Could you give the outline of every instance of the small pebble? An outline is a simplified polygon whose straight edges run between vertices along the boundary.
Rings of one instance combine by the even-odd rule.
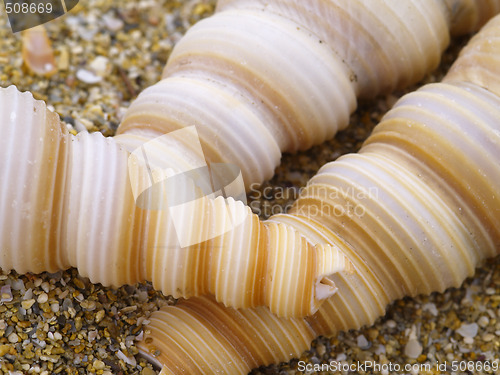
[[[103,56],[97,56],[89,65],[90,69],[99,76],[103,77],[104,76],[109,73],[110,69],[109,64],[109,59]]]
[[[316,349],[318,353],[319,356],[323,356],[325,354],[326,350],[325,345],[321,344],[319,344]]]
[[[25,289],[25,287],[24,283],[22,279],[18,279],[20,280],[14,280],[11,285],[12,290],[21,291]]]
[[[69,69],[70,65],[70,55],[68,50],[67,47],[63,46],[64,47],[61,47],[59,51],[59,55],[57,61],[57,67],[59,71],[65,71]]]
[[[90,131],[94,129],[94,124],[90,121],[86,119],[75,119],[74,122],[75,129],[79,132],[88,131]],[[84,289],[84,285],[83,284],[80,280],[76,279],[75,284],[78,288],[83,289]],[[83,285],[81,288],[77,285]]]
[[[48,297],[47,293],[42,293],[38,296],[37,301],[40,304],[44,303],[48,301]]]
[[[9,345],[4,344],[0,345],[0,357],[2,357],[6,354],[10,352],[11,346]]]
[[[357,343],[358,347],[359,347],[364,350],[369,348],[370,346],[370,344],[364,335],[359,335],[357,338]]]
[[[90,342],[94,341],[97,337],[98,336],[98,332],[96,330],[92,330],[88,332],[88,338],[89,342]]]
[[[411,338],[410,338],[405,346],[404,351],[405,356],[409,357],[410,358],[417,358],[422,352],[423,348],[419,341],[417,339]]]
[[[157,373],[155,372],[151,369],[147,367],[145,368],[141,371],[141,375],[154,375]]]
[[[427,303],[422,306],[422,309],[423,311],[427,311],[433,315],[433,316],[437,316],[439,312],[438,311],[435,304],[433,303]]]
[[[79,277],[73,279],[73,282],[77,288],[81,289],[85,289],[85,284]]]
[[[83,82],[89,84],[96,84],[102,81],[102,77],[101,77],[90,71],[85,69],[79,69],[76,74],[77,79],[78,79]]]
[[[391,328],[396,328],[397,325],[395,321],[393,320],[387,320],[385,324],[387,327],[388,328],[393,329]]]
[[[8,341],[12,343],[17,343],[19,340],[19,336],[14,332],[12,333],[8,336]]]
[[[459,329],[456,330],[457,334],[458,332],[462,337],[467,338],[473,338],[477,335],[478,329],[478,325],[479,324],[475,323],[468,324],[463,322]]]
[[[80,304],[82,308],[88,311],[92,311],[95,310],[96,306],[96,302],[92,300],[85,300]]]
[[[478,320],[477,322],[480,327],[484,328],[488,326],[489,322],[489,318],[485,316],[481,316]]]
[[[465,344],[469,344],[470,345],[474,343],[474,339],[471,337],[464,337],[463,341],[464,341]],[[464,352],[466,352],[465,350]]]
[[[95,321],[98,325],[99,322],[101,322],[105,315],[105,311],[104,310],[100,310],[96,313],[95,317]]]
[[[110,15],[103,15],[103,20],[107,29],[114,32],[118,31],[122,29],[124,25],[124,22],[120,19]]]
[[[341,362],[347,360],[347,357],[345,353],[341,353],[337,355],[336,360],[337,362]]]
[[[8,302],[12,301],[13,298],[11,289],[10,285],[5,285],[3,286],[2,286],[0,291],[1,297],[0,303],[1,302]]]
[[[189,12],[179,9],[195,10],[198,15],[205,12],[205,0],[167,2],[146,0],[136,1],[125,0],[117,6],[105,1],[80,1],[79,9],[61,17],[62,22],[46,24],[55,46],[59,46],[56,55],[59,72],[50,80],[34,80],[27,74],[22,74],[18,42],[12,33],[0,28],[2,82],[15,84],[23,90],[37,91],[39,98],[48,100],[51,108],[67,119],[84,119],[79,130],[98,131],[111,136],[131,102],[139,92],[159,79],[164,62],[185,27],[192,23]],[[127,355],[137,352],[136,344],[142,335],[151,312],[166,301],[153,294],[150,287],[142,285],[140,293],[129,293],[128,289],[108,289],[82,281],[73,269],[55,276],[48,274],[22,276],[6,273],[0,275],[3,286],[10,283],[12,301],[0,305],[0,336],[4,341],[0,346],[3,359],[1,373],[18,374],[62,374],[69,368],[86,375],[104,363],[111,370],[95,370],[96,374],[108,375],[120,373],[150,375],[157,374],[139,357],[129,360]],[[415,358],[432,364],[439,360],[475,360],[484,355],[487,361],[496,359],[498,349],[495,345],[500,336],[500,313],[498,296],[500,275],[497,258],[466,283],[464,287],[441,294],[397,301],[388,308],[388,320],[378,320],[375,324],[377,335],[366,329],[339,333],[337,338],[319,338],[315,347],[301,356],[315,363],[328,358],[337,358],[344,361],[375,360],[380,363],[405,363],[410,361],[402,355],[419,353],[411,346],[425,345],[425,353]],[[374,110],[361,108],[362,112],[351,117],[352,125],[333,140],[307,154],[285,155],[273,183],[291,182],[298,190],[321,165],[347,151],[347,145],[356,146],[370,130],[366,125],[371,119],[382,116],[384,111],[398,99],[400,92],[380,99]],[[296,374],[296,361],[265,369],[254,370],[252,374]],[[474,337],[464,337],[459,333],[462,322],[477,322],[478,330]],[[361,335],[374,347],[370,350],[361,350],[357,343]],[[410,325],[418,325],[418,338],[405,338]],[[49,295],[44,307],[34,304],[42,292]],[[170,11],[154,12],[151,3],[166,5]],[[30,322],[34,332],[25,332],[25,322]],[[432,73],[426,80],[439,80],[441,76]],[[15,344],[8,340],[14,333],[19,337]],[[132,305],[139,306],[134,312],[125,307]],[[110,344],[110,340],[122,343],[126,347]],[[357,122],[364,112],[369,113],[361,122]],[[445,322],[449,311],[457,312]],[[103,116],[98,116],[97,106],[101,107]],[[97,305],[93,308],[88,301],[95,301]],[[68,129],[75,135],[75,126]],[[26,349],[27,345],[33,345],[32,351]],[[55,353],[64,349],[64,355]],[[426,314],[416,314],[420,310]]]
[[[118,350],[116,354],[119,359],[121,359],[126,363],[132,366],[136,366],[136,361],[135,357],[126,356],[121,350]]]
[[[137,308],[137,306],[135,305],[133,306],[128,306],[122,309],[121,310],[122,313],[125,314],[135,311]]]
[[[386,353],[386,349],[384,345],[380,345],[375,349],[374,353],[378,355],[384,354]]]
[[[493,341],[496,337],[496,336],[490,333],[487,333],[482,336],[482,340],[485,342],[489,342]]]
[[[52,312],[57,313],[59,312],[60,308],[60,307],[59,303],[55,302],[50,305]]]
[[[33,295],[33,293],[32,288],[30,288],[24,293],[23,300],[27,300],[32,299]]]
[[[47,293],[49,293],[50,289],[50,284],[46,281],[45,281],[39,286]]]
[[[82,54],[84,51],[83,47],[80,45],[75,45],[71,50],[71,54],[76,55]]]
[[[105,367],[105,363],[103,361],[99,360],[95,360],[93,363],[93,366],[95,370],[103,370]]]

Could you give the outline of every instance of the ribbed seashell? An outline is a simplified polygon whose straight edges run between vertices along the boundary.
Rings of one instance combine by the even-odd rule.
[[[348,73],[358,95],[365,97],[372,97],[415,82],[437,66],[442,52],[449,42],[449,34],[447,22],[448,15],[441,2],[409,1],[403,2],[370,0],[366,1],[336,0],[325,1],[317,0],[310,1],[280,0],[269,1],[261,0],[219,0],[217,6],[218,11],[232,10],[242,12],[254,12],[275,14],[293,21],[306,33],[312,33],[319,43],[325,43],[332,48],[337,58],[349,67]],[[164,76],[168,76],[168,64]]]
[[[334,162],[326,164],[310,182],[289,213],[274,216],[268,221],[293,227],[312,243],[336,245],[353,264],[354,272],[336,274],[331,278],[340,291],[327,300],[313,316],[303,319],[273,321],[272,313],[265,309],[253,310],[251,322],[244,317],[250,313],[225,308],[208,298],[193,298],[152,314],[147,336],[139,347],[153,361],[163,366],[163,373],[176,374],[187,370],[196,373],[246,373],[253,367],[286,360],[298,355],[309,346],[303,342],[305,335],[332,335],[341,330],[355,329],[372,322],[384,312],[388,303],[403,296],[428,293],[459,285],[486,259],[500,252],[500,97],[473,82],[432,83],[400,99],[392,110],[388,112],[358,153],[344,156]],[[500,16],[485,28],[486,33],[500,24]],[[475,70],[475,66],[462,64],[459,58],[455,66]],[[279,340],[273,346],[262,346],[261,341]],[[231,356],[230,368],[225,361],[225,355]],[[149,354],[157,350],[161,355],[153,357]],[[476,59],[479,63],[490,62],[486,59]]]
[[[500,2],[487,1],[484,8],[459,1],[440,2],[432,1],[363,1],[341,0],[321,1],[277,0],[271,1],[223,0],[218,3],[219,13],[194,25],[174,48],[163,74],[163,80],[141,93],[127,112],[117,133],[159,135],[196,124],[208,162],[216,163],[234,163],[240,167],[247,187],[271,177],[279,161],[281,152],[303,150],[330,138],[348,124],[349,115],[356,108],[356,96],[371,97],[415,82],[438,65],[441,53],[449,43],[449,24],[461,25],[469,11],[479,18],[456,31],[464,32],[478,26],[499,7]]]
[[[277,317],[265,308],[236,310],[230,308],[224,309],[210,297],[195,297],[188,300],[183,300],[178,307],[162,309],[151,316],[149,327],[153,330],[154,339],[151,345],[143,344],[143,353],[149,361],[163,367],[162,374],[210,374],[217,372],[225,374],[245,374],[251,369],[265,363],[277,363],[303,351],[317,334],[303,319],[283,319]],[[161,353],[158,358],[151,354],[157,351]]]
[[[452,67],[446,77],[446,82],[459,81],[467,81],[474,82],[495,93],[500,96],[500,26],[496,23],[489,23],[479,34],[475,36],[461,52],[460,58]]]
[[[43,106],[9,88],[3,92],[2,124],[12,132],[32,135],[10,142],[4,149],[3,181],[10,181],[12,173],[52,178],[53,184],[48,189],[11,182],[2,195],[5,225],[2,233],[3,254],[2,268],[28,272],[52,271],[73,266],[93,281],[112,286],[149,280],[166,294],[182,297],[211,293],[219,301],[236,308],[266,305],[279,316],[302,316],[313,313],[324,299],[337,291],[330,279],[331,274],[349,268],[349,264],[336,247],[315,247],[294,230],[282,224],[260,223],[244,204],[229,200],[203,198],[186,205],[184,212],[172,211],[168,203],[187,194],[182,186],[168,196],[161,190],[158,198],[170,208],[157,210],[138,206],[134,192],[143,182],[129,184],[130,153],[161,134],[194,124],[201,140],[202,152],[194,152],[191,137],[156,145],[160,158],[168,154],[166,170],[179,171],[180,165],[194,163],[194,169],[204,157],[210,162],[234,163],[239,166],[246,185],[270,176],[283,150],[292,151],[319,143],[347,124],[349,115],[354,108],[358,91],[382,90],[370,84],[359,85],[353,75],[367,76],[380,74],[379,82],[388,82],[387,71],[396,77],[386,89],[412,81],[437,64],[439,54],[448,41],[446,8],[433,1],[413,2],[401,7],[398,2],[384,4],[388,15],[374,16],[377,2],[338,4],[333,2],[325,9],[314,2],[308,13],[315,14],[307,23],[297,2],[278,2],[267,10],[250,7],[243,1],[222,3],[220,13],[194,26],[175,48],[165,70],[165,79],[145,91],[132,106],[114,139],[106,139],[96,134],[70,137]],[[368,36],[371,29],[381,30],[370,34],[387,42],[374,59],[379,67],[387,63],[389,52],[401,54],[402,60],[384,73],[377,67],[371,73],[363,69],[374,49]],[[340,6],[350,15],[338,30],[328,26],[341,16],[335,15],[315,31],[308,29],[322,13],[331,14]],[[348,60],[352,48],[345,43],[350,31],[353,41],[360,41],[360,57]],[[28,248],[37,254],[28,260],[17,254],[17,248]],[[395,32],[409,12],[413,13],[410,22],[405,22],[401,32]],[[239,224],[229,231],[229,217],[238,217]],[[24,235],[22,222],[30,226],[30,235]],[[7,152],[13,148],[26,151],[12,155]],[[95,168],[100,160],[108,160],[103,168]],[[137,181],[144,181],[147,173],[141,172]],[[48,133],[52,142],[45,142]],[[358,26],[355,16],[363,22]]]
[[[42,26],[38,26],[22,31],[22,58],[27,68],[34,73],[39,75],[49,76],[57,72],[57,67],[51,42],[44,27]]]
[[[448,12],[441,2],[430,1],[386,2],[374,1],[316,1],[281,0],[270,2],[224,1],[219,3],[220,12],[194,25],[175,47],[165,68],[162,81],[144,91],[130,107],[117,133],[141,134],[145,132],[158,135],[196,124],[208,162],[230,162],[240,166],[246,186],[270,177],[279,163],[280,152],[304,149],[328,139],[348,124],[349,115],[356,108],[356,95],[373,96],[416,81],[438,64],[441,53],[450,40],[447,26]]]
[[[13,87],[0,90],[0,119],[7,136],[0,143],[2,194],[0,201],[1,233],[1,268],[24,272],[54,271],[74,267],[93,281],[116,286],[150,279],[156,288],[176,297],[190,297],[194,295],[213,294],[217,300],[236,308],[267,306],[279,316],[304,316],[315,312],[322,301],[337,291],[330,278],[332,274],[349,268],[350,264],[336,248],[328,245],[314,246],[292,228],[283,224],[263,223],[240,200],[203,197],[182,206],[157,210],[138,207],[133,195],[128,172],[129,154],[113,139],[97,134],[82,133],[75,137],[69,135],[54,113],[47,110],[44,103],[34,100],[30,93],[21,94]],[[165,201],[170,199],[165,188],[156,199]],[[106,168],[95,168],[100,160],[106,160]],[[183,186],[177,189],[177,199],[185,190]],[[173,165],[182,154],[169,160]],[[214,223],[223,230],[213,232]],[[24,184],[32,177],[37,183]],[[30,249],[19,253],[19,248]]]
[[[472,30],[476,30],[483,25],[490,19],[491,15],[500,12],[500,3],[495,0],[480,0],[476,1],[472,0],[444,0],[444,4],[447,8],[450,19],[450,30],[453,35],[457,35],[470,33]]]
[[[422,190],[416,199],[410,193],[414,175],[384,156],[391,145],[369,155],[378,148],[369,143],[359,157],[347,158],[346,170],[357,172],[359,159],[398,181],[396,190],[386,190],[387,196],[400,191],[408,193],[408,200],[433,199],[450,222],[429,215],[445,228],[443,237],[434,237],[421,251],[436,250],[437,254],[406,253],[408,260],[391,253],[384,240],[401,247],[415,243],[428,221],[410,218],[399,225],[405,230],[400,241],[392,231],[391,210],[398,214],[418,214],[403,205],[387,207],[370,197],[366,216],[380,231],[353,225],[353,232],[360,238],[341,237],[326,227],[337,225],[331,214],[337,203],[322,196],[322,183],[312,184],[294,208],[299,215],[282,215],[262,224],[243,204],[233,200],[203,198],[189,206],[192,213],[179,218],[189,240],[200,234],[202,241],[184,247],[173,241],[175,222],[170,211],[139,208],[133,191],[142,185],[146,172],[137,172],[139,181],[129,181],[130,153],[144,143],[167,132],[196,124],[208,162],[237,163],[247,186],[270,176],[283,151],[294,151],[319,143],[347,124],[349,113],[355,108],[356,94],[368,96],[414,80],[436,64],[436,57],[449,39],[444,26],[451,15],[442,3],[421,0],[401,7],[399,2],[389,2],[392,18],[362,16],[361,12],[375,12],[377,2],[344,6],[355,10],[350,17],[377,21],[352,35],[366,34],[372,28],[389,28],[389,32],[380,31],[396,54],[403,54],[404,64],[394,63],[396,80],[377,84],[357,77],[356,71],[374,77],[365,60],[357,65],[341,58],[340,52],[306,27],[311,24],[278,12],[232,6],[194,27],[174,50],[161,82],[144,92],[130,109],[115,139],[106,139],[99,134],[70,136],[43,104],[11,87],[0,92],[0,123],[6,135],[1,141],[0,247],[2,268],[26,272],[52,271],[73,266],[93,281],[113,286],[148,279],[165,293],[186,297],[201,293],[214,293],[214,299],[235,307],[269,306],[234,314],[230,330],[245,330],[250,336],[221,331],[225,341],[237,344],[239,354],[223,345],[206,356],[202,371],[219,371],[221,350],[232,351],[238,369],[294,355],[314,333],[330,333],[372,321],[393,297],[434,289],[418,274],[403,282],[401,274],[390,275],[376,258],[373,265],[365,263],[370,242],[380,254],[382,263],[407,267],[424,267],[434,255],[446,267],[443,280],[435,289],[457,282],[476,260],[493,252],[491,246],[464,265],[452,271],[451,261],[439,253],[439,244],[457,246],[460,256],[471,241],[460,225],[474,223],[478,244],[494,244],[498,234],[489,227],[491,218],[497,219],[497,210],[485,221],[474,213],[482,211],[475,206],[464,206],[464,222],[439,192],[417,184]],[[171,340],[166,333],[161,361],[169,361],[164,357],[182,358],[178,351],[189,354],[190,350],[211,352],[210,336],[188,335],[204,327],[215,334],[224,324],[220,317],[231,313],[206,296],[182,305],[171,314],[181,317],[183,334]],[[198,157],[191,144],[180,142],[167,151],[169,166],[174,172]],[[473,105],[478,105],[474,95],[481,96],[494,103],[490,113],[497,117],[495,97],[474,86],[447,86],[445,91],[467,92]],[[490,179],[496,179],[497,169],[487,170],[478,184],[484,203],[498,203],[485,194],[492,193]],[[209,227],[224,224],[229,216],[243,217],[239,225],[211,239]],[[324,298],[329,300],[310,320],[281,321],[271,314],[271,310],[282,316],[302,316],[316,310]],[[158,345],[157,329],[169,321],[151,325],[153,345]],[[437,181],[446,161],[436,170],[421,169]],[[269,345],[250,349],[257,334]],[[478,203],[458,188],[463,204]],[[301,211],[324,199],[322,210]],[[459,169],[451,175],[451,184],[463,177]],[[396,30],[399,26],[410,39],[406,43]],[[330,296],[341,286],[344,292],[335,299]],[[387,61],[387,51],[373,61]],[[160,195],[160,202],[178,198]],[[411,20],[401,20],[411,9]],[[345,23],[345,30],[353,29],[355,24]],[[203,301],[212,301],[203,313]],[[490,156],[498,155],[495,142]],[[372,176],[373,182],[383,182],[381,177]],[[350,35],[346,30],[333,35]],[[349,216],[348,206],[341,214]],[[456,241],[450,232],[460,235]],[[381,66],[372,71],[386,71]]]

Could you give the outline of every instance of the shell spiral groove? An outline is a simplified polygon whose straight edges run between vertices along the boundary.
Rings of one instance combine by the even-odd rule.
[[[156,313],[150,326],[152,343],[142,346],[146,354],[151,344],[163,353],[156,359],[170,371],[242,373],[255,366],[285,360],[305,349],[312,338],[372,322],[394,298],[439,290],[461,283],[481,260],[498,252],[500,210],[498,189],[500,144],[496,119],[500,118],[498,97],[468,81],[477,83],[498,94],[498,68],[477,54],[477,50],[499,51],[494,23],[487,28],[487,42],[480,35],[453,68],[445,84],[431,85],[399,101],[358,154],[346,156],[322,169],[299,198],[291,212],[261,223],[242,203],[229,199],[201,200],[189,218],[197,231],[228,219],[228,213],[244,218],[241,225],[219,236],[182,249],[175,240],[175,225],[168,210],[144,210],[135,205],[127,167],[129,153],[161,134],[197,124],[203,156],[181,141],[160,145],[159,154],[169,155],[168,164],[173,170],[204,157],[210,162],[233,162],[240,167],[246,185],[270,177],[283,151],[296,151],[324,141],[345,126],[356,105],[356,96],[368,97],[414,82],[435,66],[449,38],[448,27],[462,33],[464,21],[474,28],[500,8],[496,1],[468,12],[457,11],[471,2],[427,2],[325,1],[297,2],[285,0],[270,2],[220,1],[218,14],[194,26],[176,47],[164,71],[164,79],[141,94],[128,111],[117,136],[110,140],[94,133],[70,137],[43,104],[11,87],[0,92],[0,114],[5,135],[0,141],[1,170],[0,231],[0,267],[21,272],[55,271],[73,266],[93,281],[113,286],[149,280],[166,294],[187,297],[209,293],[225,305],[250,310],[227,309],[210,297],[197,297]],[[101,170],[93,167],[104,158],[109,162]],[[363,215],[350,211],[350,207],[362,207]],[[35,182],[28,187],[23,183],[29,178]],[[435,277],[424,271],[435,268]],[[401,22],[411,13],[411,22]],[[474,180],[473,190],[466,182]]]
[[[269,221],[293,226],[313,243],[328,243],[339,247],[353,264],[354,272],[335,274],[332,279],[340,292],[329,298],[314,315],[303,319],[277,319],[265,307],[250,311],[224,308],[210,297],[196,297],[162,309],[151,316],[150,332],[141,348],[146,355],[159,350],[160,355],[150,359],[164,366],[164,373],[244,373],[255,367],[289,359],[307,349],[309,340],[320,335],[330,336],[341,330],[355,329],[370,323],[383,314],[388,303],[403,296],[429,293],[460,285],[484,259],[498,254],[500,249],[500,165],[498,161],[500,153],[500,75],[494,74],[500,57],[500,17],[496,16],[471,42],[442,83],[426,85],[422,89],[401,98],[375,129],[358,154],[350,154],[325,165],[310,182],[288,214],[274,215]],[[481,48],[486,42],[489,54],[485,56]],[[362,207],[362,214],[357,214],[351,207]],[[485,84],[485,88],[475,85],[474,80]]]

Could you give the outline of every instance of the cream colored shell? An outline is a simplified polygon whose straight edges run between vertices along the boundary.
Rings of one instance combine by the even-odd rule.
[[[482,29],[481,33],[477,34],[461,52],[460,58],[452,67],[446,77],[445,82],[462,81],[474,82],[491,91],[500,96],[500,34],[496,23],[490,23]]]
[[[187,298],[194,295],[213,294],[219,301],[236,308],[244,308],[266,305],[279,316],[304,316],[315,312],[322,301],[337,291],[329,278],[333,273],[350,269],[350,264],[334,246],[314,246],[295,230],[283,224],[263,223],[242,202],[221,197],[199,199],[184,216],[172,218],[171,210],[150,210],[139,208],[135,203],[127,169],[129,153],[113,139],[86,133],[70,136],[54,114],[47,110],[44,103],[34,100],[30,93],[21,94],[13,87],[0,90],[0,122],[8,137],[1,140],[0,147],[2,194],[0,199],[1,225],[1,268],[27,272],[53,271],[74,267],[94,282],[115,286],[149,280],[164,294]],[[201,239],[184,248],[178,243],[174,219],[181,228],[198,228],[194,233]],[[241,218],[233,229],[215,237],[203,236],[213,223],[222,223]],[[101,159],[107,162],[101,169],[95,167]],[[31,178],[38,183],[26,184]],[[166,191],[160,199],[167,200]]]
[[[297,1],[281,0],[272,2],[252,1],[220,1],[215,15],[194,25],[176,45],[165,68],[162,81],[144,91],[130,107],[117,133],[159,135],[196,124],[208,162],[232,162],[240,167],[247,187],[271,177],[279,161],[281,152],[304,149],[328,139],[348,124],[349,115],[356,108],[356,96],[370,97],[416,81],[438,64],[440,55],[449,41],[448,20],[450,16],[443,3],[434,1]]]
[[[347,125],[358,95],[368,97],[415,81],[435,66],[449,38],[447,28],[461,18],[475,26],[484,18],[479,8],[471,7],[478,15],[468,19],[455,9],[469,9],[469,2],[401,1],[298,2],[276,1],[271,5],[227,0],[219,5],[220,12],[192,28],[174,50],[161,82],[145,91],[131,107],[115,139],[106,139],[96,133],[70,137],[54,115],[32,97],[11,87],[0,92],[0,122],[5,135],[0,141],[0,187],[0,267],[21,272],[53,271],[74,266],[92,281],[114,286],[148,279],[165,293],[188,297],[206,293],[215,294],[215,299],[236,308],[266,306],[244,311],[227,310],[206,296],[170,309],[151,325],[153,344],[162,348],[161,362],[177,357],[182,368],[186,355],[206,372],[219,372],[224,352],[229,354],[237,371],[294,356],[315,334],[327,334],[372,322],[390,300],[404,295],[437,290],[460,283],[479,260],[496,253],[498,210],[486,210],[498,206],[498,162],[498,130],[491,125],[498,116],[498,98],[484,90],[467,84],[432,86],[400,102],[358,155],[345,157],[336,164],[325,166],[298,201],[293,212],[262,223],[243,205],[231,199],[201,200],[193,212],[193,233],[226,220],[222,212],[237,213],[245,218],[241,227],[186,249],[171,243],[173,229],[168,211],[143,210],[135,204],[127,168],[130,152],[139,145],[170,130],[196,125],[208,162],[234,162],[240,167],[247,186],[271,176],[282,152],[304,149],[325,140]],[[168,153],[173,170],[193,156],[190,145],[179,142]],[[374,185],[378,194],[358,201],[340,188],[351,185],[365,194]],[[280,320],[270,313],[299,317],[315,312],[326,298],[327,302],[308,320]],[[349,201],[366,209],[359,218],[345,206]],[[480,124],[477,128],[453,129],[453,116],[459,116],[459,124]],[[473,158],[458,158],[460,147],[470,147]],[[220,330],[228,314],[234,316],[229,331]],[[449,112],[450,103],[463,102],[460,113]],[[473,189],[465,183],[470,172],[478,182]],[[429,277],[421,270],[438,269],[437,277]],[[204,360],[189,353],[202,347]],[[471,135],[481,144],[482,149],[468,139]],[[255,345],[256,336],[269,345]],[[336,215],[336,206],[345,207],[341,215]],[[164,326],[178,323],[171,332]],[[348,228],[340,221],[342,217],[350,222]],[[321,211],[308,209],[319,204]],[[424,215],[415,207],[424,206]],[[491,8],[499,3],[485,2]],[[463,260],[458,266],[454,256]]]
[[[269,221],[285,224],[296,229],[313,243],[335,245],[348,257],[354,268],[353,273],[339,273],[331,278],[340,291],[327,300],[313,316],[300,320],[283,319],[276,321],[268,310],[239,311],[225,308],[206,297],[184,301],[173,307],[166,307],[152,315],[148,333],[140,348],[153,361],[163,366],[162,374],[199,373],[247,373],[251,368],[290,359],[310,347],[304,340],[305,335],[332,335],[341,330],[355,329],[371,323],[384,312],[387,304],[397,298],[436,291],[460,285],[482,261],[499,253],[500,233],[500,97],[470,81],[426,85],[418,91],[404,96],[383,119],[358,153],[344,156],[337,161],[326,164],[310,182],[297,201],[289,214],[273,216]],[[498,58],[494,56],[478,59],[484,70],[489,71],[488,63]],[[500,31],[500,15],[485,29],[488,34],[494,28]],[[455,66],[464,66],[459,58]],[[262,345],[262,341],[273,343],[269,346]],[[464,56],[469,59],[470,46]],[[160,356],[151,356],[158,349]],[[231,358],[230,368],[226,356]],[[252,320],[245,318],[250,313]]]
[[[373,82],[359,84],[357,76],[376,76],[385,85],[389,80],[379,69],[385,69],[390,51],[405,57],[390,69],[394,80],[385,90],[413,81],[435,66],[449,38],[446,28],[446,8],[433,1],[411,2],[404,6],[397,2],[382,3],[388,13],[374,13],[377,3],[371,0],[363,3],[328,3],[327,10],[313,1],[309,13],[334,15],[314,31],[308,28],[318,17],[307,20],[302,17],[299,3],[275,3],[276,8],[259,9],[244,2],[220,3],[220,13],[194,26],[175,48],[164,72],[165,79],[143,92],[129,109],[115,139],[106,139],[97,134],[70,137],[43,105],[11,88],[3,92],[2,126],[18,134],[29,134],[32,127],[37,129],[29,138],[21,137],[3,148],[3,181],[10,181],[2,196],[5,225],[2,230],[2,268],[25,272],[53,271],[73,266],[93,281],[112,286],[149,280],[166,294],[185,298],[209,293],[228,306],[243,308],[265,305],[280,316],[302,316],[314,313],[322,301],[337,291],[330,275],[351,267],[337,247],[314,246],[299,233],[283,224],[261,223],[243,204],[233,201],[202,199],[180,218],[169,210],[142,209],[136,205],[128,171],[129,153],[155,137],[175,129],[195,125],[201,139],[204,155],[193,153],[192,145],[181,139],[159,148],[160,155],[168,155],[167,167],[175,171],[181,166],[205,157],[208,162],[230,162],[239,166],[247,186],[271,176],[282,151],[309,147],[333,136],[338,129],[347,126],[349,115],[355,108],[357,93],[375,90]],[[203,232],[233,216],[241,218],[239,227],[213,238]],[[41,176],[54,182],[38,179],[40,186],[10,183],[13,171],[23,176]],[[187,247],[175,240],[180,227],[200,236]],[[360,58],[348,59],[353,49],[345,44],[348,34],[359,44]],[[350,15],[344,24],[332,28],[339,16],[334,13],[341,5]],[[375,50],[380,58],[373,64],[374,72],[364,71]],[[19,248],[30,248],[30,257],[17,253]],[[412,22],[404,21],[403,32],[396,32],[410,12]],[[374,50],[373,35],[383,46]],[[9,153],[12,147],[27,151],[14,154]],[[163,196],[160,200],[169,201],[174,197]],[[44,140],[48,133],[53,146]],[[29,227],[29,236],[22,230]]]

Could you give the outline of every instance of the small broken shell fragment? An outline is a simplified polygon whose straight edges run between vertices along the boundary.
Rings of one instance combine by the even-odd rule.
[[[51,42],[44,27],[42,26],[39,26],[22,31],[22,57],[25,65],[31,72],[38,75],[50,76],[57,72],[57,67]]]

